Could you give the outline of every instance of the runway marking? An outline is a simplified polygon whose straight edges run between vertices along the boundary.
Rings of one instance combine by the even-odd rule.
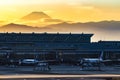
[[[22,75],[18,74],[20,75],[0,75],[0,79],[12,79],[21,78],[19,79],[24,78],[69,78],[67,77],[72,78],[89,78],[87,77],[92,78],[96,78],[100,77],[98,78],[106,77],[104,78],[111,77],[120,77],[120,75],[108,74],[92,75]]]

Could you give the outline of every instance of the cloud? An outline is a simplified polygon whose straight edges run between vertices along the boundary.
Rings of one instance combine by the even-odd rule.
[[[4,23],[6,21],[0,21],[0,23]]]
[[[57,19],[44,19],[44,22],[58,22],[56,23],[61,22],[65,22],[63,20]]]
[[[0,20],[0,26],[4,25],[8,23],[8,21],[4,21]]]

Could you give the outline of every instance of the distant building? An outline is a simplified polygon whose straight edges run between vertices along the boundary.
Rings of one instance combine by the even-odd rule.
[[[40,60],[59,60],[64,62],[78,60],[82,58],[99,58],[102,53],[104,53],[102,58],[105,60],[108,59],[116,60],[120,58],[120,41],[107,41],[91,42],[91,36],[92,38],[93,34],[75,34],[69,33],[71,34],[55,33],[57,34],[53,33],[0,33],[0,58],[1,60],[8,59],[14,59],[18,60],[26,58],[34,58]]]

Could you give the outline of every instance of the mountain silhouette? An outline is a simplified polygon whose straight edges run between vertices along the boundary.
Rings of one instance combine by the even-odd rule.
[[[33,30],[35,28],[39,29],[44,28],[51,29],[49,30],[53,29],[55,32],[58,31],[60,32],[61,31],[75,32],[76,31],[86,32],[95,31],[104,31],[102,32],[106,31],[110,32],[111,30],[111,32],[118,31],[120,30],[120,21],[102,21],[98,22],[92,22],[80,23],[82,22],[76,23],[70,23],[64,22],[57,24],[53,24],[45,26],[40,26],[42,27],[38,26],[38,27],[29,26],[21,24],[9,23],[11,24],[3,25],[4,26],[0,27],[0,30],[4,30],[3,29],[6,31],[7,30],[8,31],[10,29],[19,30],[23,30],[21,29],[26,30]]]
[[[52,31],[51,28],[43,27],[45,28],[41,27],[34,27],[20,24],[10,23],[11,24],[4,25],[0,27],[0,32],[18,32],[16,33],[21,32],[26,33],[31,32],[29,33],[34,32],[39,32]]]
[[[92,37],[95,38],[96,38],[97,40],[104,39],[99,37],[103,37],[103,36],[107,38],[107,40],[114,40],[112,39],[117,40],[115,39],[119,40],[120,39],[119,34],[120,36],[120,21],[101,21],[99,22],[92,22],[80,23],[82,22],[74,23],[69,23],[65,22],[57,24],[53,24],[51,25],[34,27],[25,25],[11,23],[3,26],[1,27],[0,28],[0,32],[4,32],[2,31],[9,32],[25,32],[23,33],[30,32],[65,32],[80,33],[84,32],[85,33],[92,33],[96,34]]]
[[[11,23],[6,25],[5,25],[0,28],[11,28],[9,29],[14,28],[31,28],[31,26],[28,26],[20,24]]]
[[[69,33],[67,32],[78,33],[83,33],[81,32],[86,33],[91,33],[96,34],[91,38],[94,38],[92,39],[96,41],[99,40],[120,40],[120,36],[119,38],[120,32],[120,21],[102,21],[98,22],[92,22],[80,23],[82,22],[74,23],[68,23],[64,22],[64,23],[57,24],[46,26],[47,27],[52,27],[50,28],[55,29],[56,32],[65,32]]]
[[[16,23],[20,23],[23,24],[24,22],[25,25],[34,26],[44,26],[52,24],[57,24],[65,21],[59,19],[55,19],[46,14],[47,13],[41,12],[33,12],[17,20]]]
[[[50,19],[52,18],[43,12],[33,12],[21,18],[23,20],[37,20],[46,19]]]
[[[83,23],[79,22],[75,23],[69,23],[65,22],[57,24],[54,24],[46,26],[47,27],[55,28],[62,29],[64,28],[64,30],[69,30],[70,31],[75,30],[73,31],[79,30],[87,32],[86,31],[96,30],[109,31],[119,31],[120,29],[120,21],[101,21],[99,22],[89,22]]]

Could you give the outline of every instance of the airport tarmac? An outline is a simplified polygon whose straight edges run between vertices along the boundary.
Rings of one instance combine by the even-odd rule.
[[[0,66],[0,80],[120,80],[120,68],[118,67],[113,66],[101,67],[101,71],[91,70],[82,70],[80,66],[76,66],[64,65],[54,65],[50,66],[51,68],[51,70],[49,71],[44,71],[34,70],[35,67],[33,66]]]
[[[41,70],[35,70],[35,67],[33,66],[0,66],[0,75],[7,75],[11,74],[9,75],[14,74],[12,75],[17,74],[118,74],[119,76],[120,72],[120,67],[118,66],[107,66],[101,67],[101,70],[95,69],[96,68],[86,70],[82,70],[80,66],[76,66],[64,65],[54,65],[50,66],[51,70],[43,70],[45,71]]]

